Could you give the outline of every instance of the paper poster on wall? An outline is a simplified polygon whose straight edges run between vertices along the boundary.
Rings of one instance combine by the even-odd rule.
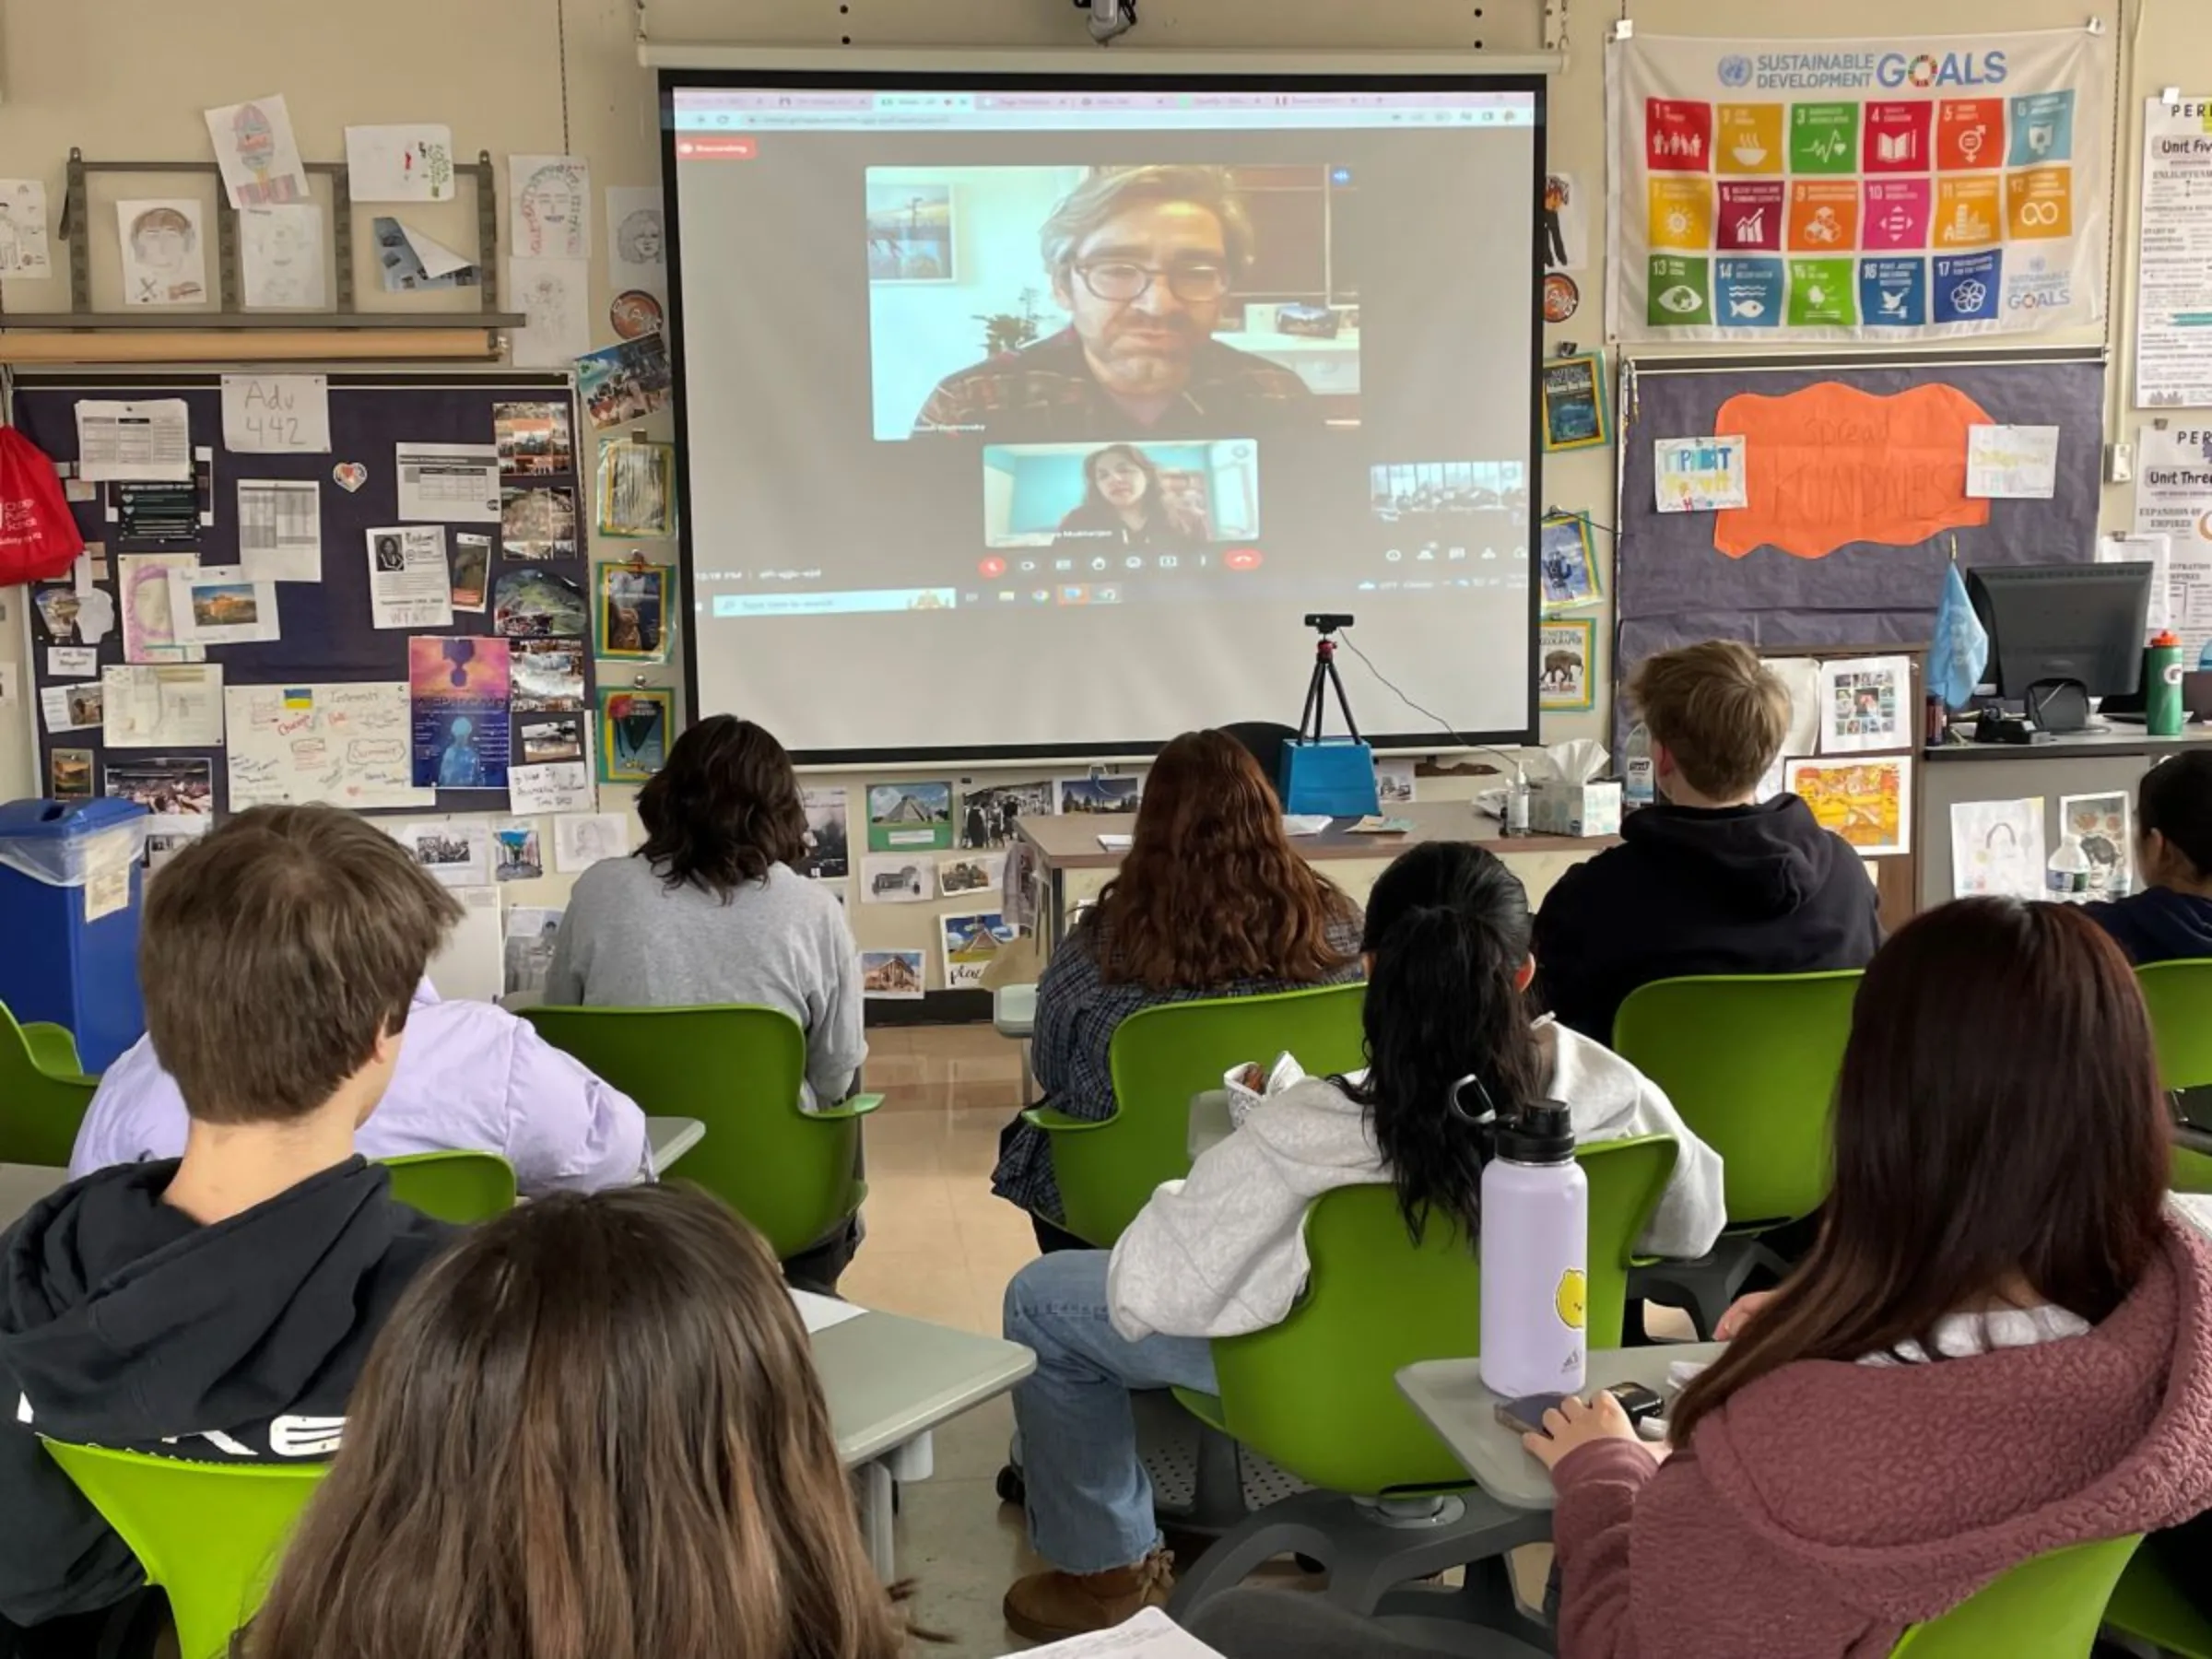
[[[300,204],[246,209],[239,214],[240,260],[243,301],[248,308],[322,310],[328,304],[324,244],[323,213],[319,205]]]
[[[205,118],[230,206],[239,209],[307,201],[309,186],[283,95],[271,95],[238,104],[206,110]]]
[[[1656,511],[1665,513],[1699,512],[1744,508],[1747,504],[1747,441],[1738,435],[1656,440],[1653,448]]]
[[[1845,759],[1797,759],[1788,762],[1784,772],[1787,790],[1804,799],[1818,821],[1866,857],[1911,853],[1912,762],[1907,756]]]
[[[512,248],[519,257],[582,261],[589,257],[590,179],[588,164],[580,157],[517,154],[509,158]]]
[[[1539,246],[1542,266],[1547,271],[1583,270],[1589,265],[1588,241],[1589,202],[1585,194],[1586,181],[1577,174],[1564,171],[1548,172],[1545,182]]]
[[[345,129],[348,193],[354,202],[430,202],[450,199],[455,191],[451,128],[433,124],[347,125]]]
[[[1826,754],[1911,747],[1914,742],[1917,714],[1912,705],[1910,659],[1900,656],[1823,661],[1818,667],[1819,749]]]
[[[2023,799],[1953,803],[1950,824],[1954,898],[1992,895],[2033,900],[2044,897],[2046,863],[2043,797]]]
[[[198,567],[197,556],[190,553],[117,553],[119,608],[124,660],[129,663],[153,664],[204,661],[205,648],[182,641],[174,614],[170,579],[172,572],[195,572]]]
[[[1056,791],[1051,779],[980,782],[962,780],[959,845],[971,850],[1010,846],[1018,837],[1020,821],[1026,817],[1052,817],[1056,812]]]
[[[861,891],[864,903],[921,903],[935,898],[935,859],[924,853],[896,853],[867,855],[861,860]]]
[[[359,809],[431,806],[435,791],[412,785],[408,684],[400,681],[238,686],[225,688],[229,808],[235,813],[255,805],[321,802]]]
[[[221,380],[222,423],[225,447],[234,453],[324,453],[330,450],[327,376],[320,374],[261,374],[226,373]]]
[[[861,954],[862,979],[864,997],[869,1000],[923,1000],[926,970],[926,951],[922,949],[864,950]]]
[[[81,399],[74,406],[78,442],[77,477],[89,481],[135,480],[189,482],[195,476],[189,430],[189,406],[182,398],[132,401]]]
[[[515,367],[565,367],[590,349],[589,264],[582,258],[526,258],[519,256],[510,259],[510,288],[512,308],[522,311],[529,321],[512,335],[512,359]]]
[[[447,789],[506,789],[508,781],[509,751],[510,656],[506,640],[474,636],[416,636],[408,641],[414,783]]]
[[[494,874],[498,882],[539,878],[544,873],[544,860],[540,833],[534,823],[525,819],[497,821],[492,827],[495,862]]]
[[[947,849],[954,843],[951,818],[951,784],[941,781],[873,784],[866,791],[869,850],[878,852]]]
[[[125,199],[116,204],[123,263],[123,301],[126,307],[202,306],[208,300],[202,203],[195,198]]]
[[[237,483],[237,524],[241,565],[251,578],[272,582],[320,582],[323,576],[319,486],[312,480],[241,479]]]
[[[500,481],[499,452],[494,444],[402,441],[394,445],[394,465],[398,479],[398,516],[405,519],[474,524],[500,521]]]
[[[511,766],[508,774],[511,809],[518,813],[551,813],[588,811],[597,803],[590,766],[582,761],[530,765]]]
[[[1968,428],[1967,495],[1975,498],[2049,500],[2055,494],[2059,429],[2053,426],[1975,425]]]
[[[1780,347],[1808,340],[1910,341],[2085,326],[2103,316],[2112,30],[2077,29],[1913,38],[1721,40],[1635,33],[1607,45],[1610,257],[1607,273],[1609,332],[1624,340],[1727,340]]]
[[[2212,97],[2187,96],[2170,103],[2159,98],[2147,99],[2137,236],[2136,404],[2143,407],[2212,407]]]
[[[2163,535],[2169,547],[2164,590],[2168,624],[2181,639],[2184,665],[2193,670],[2212,670],[2212,422],[2201,427],[2142,428],[2138,434],[2135,530],[2137,535]]]
[[[0,179],[0,276],[43,280],[52,275],[47,218],[48,207],[45,183],[41,180]]]
[[[365,533],[370,568],[372,627],[379,629],[413,629],[450,627],[453,615],[444,530],[441,526],[411,525],[371,528]]]
[[[642,291],[665,300],[666,289],[664,206],[662,193],[657,187],[609,186],[606,192],[609,286],[614,292]]]
[[[241,565],[218,566],[201,565],[192,571],[171,571],[171,612],[181,641],[205,646],[273,641],[282,637],[274,582],[253,579]]]
[[[629,852],[628,818],[620,814],[564,814],[554,817],[555,868],[561,873],[580,873],[597,862],[622,857]]]
[[[850,872],[850,850],[847,793],[841,786],[802,789],[802,806],[806,820],[805,858],[796,866],[801,874],[818,880],[842,880]]]
[[[1789,725],[1781,754],[1783,758],[1800,758],[1818,753],[1823,723],[1823,710],[1821,665],[1818,659],[1807,657],[1761,658],[1761,667],[1780,680],[1789,694],[1791,712]],[[1777,786],[1780,781],[1778,759]]]
[[[429,964],[426,975],[444,999],[491,1002],[500,996],[504,982],[502,907],[500,891],[496,886],[455,887],[453,895],[461,906],[462,915]]]
[[[542,994],[564,914],[561,909],[516,905],[506,912],[504,947],[504,984],[507,996]]]
[[[458,818],[389,826],[390,833],[411,852],[418,865],[442,885],[458,888],[483,886],[491,880],[492,850],[489,825],[482,820]]]
[[[2125,791],[2059,797],[2060,833],[2077,838],[2089,864],[2088,896],[2092,900],[2108,900],[2126,897],[2134,888],[2134,839],[2132,831],[2132,800]]]
[[[212,827],[214,809],[213,760],[206,757],[148,756],[112,759],[104,767],[101,793],[110,797],[129,800],[147,807],[153,823],[166,830],[202,833]]]
[[[964,915],[948,915],[940,918],[947,989],[979,988],[984,972],[1000,950],[1014,944],[1018,933],[996,912]]]
[[[217,747],[224,742],[223,669],[220,665],[106,665],[102,674],[103,742],[107,747],[201,748]]]
[[[376,216],[372,221],[382,288],[386,292],[435,291],[477,287],[480,279],[478,268],[472,259],[392,216]]]

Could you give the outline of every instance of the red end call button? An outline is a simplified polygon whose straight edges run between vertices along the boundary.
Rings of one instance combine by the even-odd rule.
[[[1227,569],[1236,571],[1248,571],[1258,569],[1263,562],[1263,556],[1257,549],[1246,547],[1230,549],[1223,556],[1223,564]]]
[[[987,557],[979,562],[979,573],[985,578],[995,578],[1004,574],[1006,569],[1006,563],[1003,559],[995,557]]]

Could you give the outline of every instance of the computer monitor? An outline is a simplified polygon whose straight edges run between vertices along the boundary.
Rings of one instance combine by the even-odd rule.
[[[1988,677],[2007,701],[2030,702],[2030,687],[2071,681],[2088,697],[2118,697],[2135,693],[2139,687],[2146,640],[2153,565],[2148,561],[1979,567],[1966,573],[1970,598],[1993,643]],[[2078,729],[2087,707],[2079,698],[2036,699],[2042,706],[2028,710],[2046,730]],[[2070,706],[2075,712],[2070,718],[2058,712]]]

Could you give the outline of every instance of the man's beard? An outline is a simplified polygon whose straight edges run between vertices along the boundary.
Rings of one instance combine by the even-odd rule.
[[[1187,377],[1194,349],[1206,334],[1187,322],[1109,332],[1098,355],[1116,386],[1124,390],[1151,390],[1176,387]],[[1173,340],[1132,342],[1131,334],[1171,335]]]

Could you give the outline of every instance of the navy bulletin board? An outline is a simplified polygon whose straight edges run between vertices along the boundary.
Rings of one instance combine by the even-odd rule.
[[[105,545],[112,594],[116,552],[195,551],[203,566],[238,563],[237,481],[242,478],[318,481],[323,545],[323,580],[276,584],[281,640],[206,647],[206,661],[223,667],[225,686],[407,680],[409,639],[417,632],[484,636],[493,632],[493,613],[455,612],[452,627],[438,630],[373,628],[366,530],[410,522],[398,516],[394,445],[405,442],[492,443],[494,404],[548,401],[568,406],[577,467],[590,445],[567,374],[501,371],[478,376],[449,371],[414,376],[386,372],[329,375],[329,453],[231,453],[223,444],[219,372],[150,374],[19,373],[14,378],[13,423],[59,465],[77,458],[75,406],[80,398],[131,400],[183,399],[189,406],[192,444],[214,451],[213,524],[201,525],[197,544],[124,539],[105,516],[105,493],[73,507],[86,541]],[[591,490],[582,477],[573,473],[532,476],[526,482],[572,489],[576,500],[576,553],[567,559],[503,560],[497,524],[445,524],[449,548],[454,533],[487,533],[494,543],[488,581],[535,564],[588,589]],[[55,748],[92,750],[95,791],[102,794],[108,756],[98,727],[51,734],[34,699],[41,794],[52,793],[51,752]],[[506,791],[439,790],[436,806],[415,814],[505,810]],[[171,754],[212,758],[217,811],[228,812],[228,763],[221,748],[131,748],[117,753],[127,759]],[[33,625],[30,677],[37,688],[99,682],[49,675],[46,644]],[[97,647],[100,668],[124,663],[121,621]],[[592,721],[594,660],[588,625],[582,645],[584,722]],[[349,462],[366,466],[367,481],[350,493],[335,482],[334,468]],[[278,365],[258,372],[293,372]]]

